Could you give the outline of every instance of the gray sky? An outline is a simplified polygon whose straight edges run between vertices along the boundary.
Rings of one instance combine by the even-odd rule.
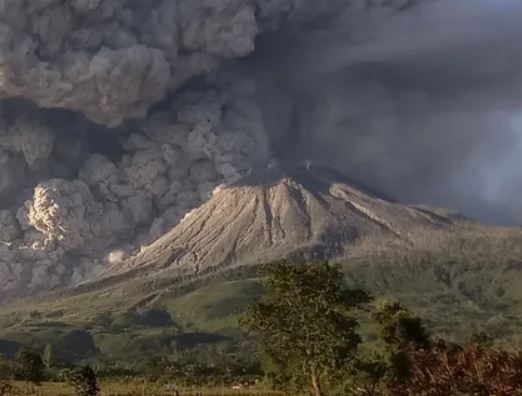
[[[299,123],[292,126],[291,152],[298,158],[306,157],[341,168],[349,174],[406,202],[447,206],[489,223],[522,225],[522,22],[522,0],[429,0],[401,12],[380,9],[372,12],[350,10],[334,23],[315,30],[289,32],[285,40],[278,36],[259,57],[262,70],[274,70],[278,83],[270,97],[269,113],[281,114],[282,90],[297,103]]]

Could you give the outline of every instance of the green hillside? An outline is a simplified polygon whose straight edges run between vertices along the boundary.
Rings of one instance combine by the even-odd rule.
[[[200,347],[210,347],[235,352],[238,344],[246,342],[237,325],[238,315],[253,301],[263,294],[263,288],[255,278],[235,279],[229,274],[207,279],[206,284],[181,294],[175,290],[149,290],[139,278],[105,289],[68,297],[50,296],[45,298],[17,301],[0,308],[0,352],[10,356],[19,344],[41,349],[50,342],[59,355],[68,360],[81,360],[103,357],[114,360],[137,359],[145,355],[170,355]],[[390,251],[367,257],[342,261],[341,265],[350,283],[365,288],[375,295],[376,299],[395,298],[400,300],[425,319],[433,334],[460,341],[467,339],[474,333],[484,331],[495,338],[499,343],[522,347],[522,231],[500,229],[477,232],[466,231],[454,234],[439,248],[423,251]],[[371,340],[373,334],[367,333],[366,337]]]

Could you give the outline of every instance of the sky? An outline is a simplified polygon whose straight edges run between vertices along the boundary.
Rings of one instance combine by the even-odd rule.
[[[272,70],[276,88],[264,96],[266,113],[280,118],[271,124],[285,125],[290,138],[275,141],[291,148],[284,152],[299,159],[306,158],[340,168],[348,174],[404,202],[448,207],[487,223],[505,225],[522,225],[522,85],[522,0],[429,0],[401,12],[386,10],[349,10],[333,23],[311,29],[278,33],[257,56],[261,71]],[[290,108],[293,115],[283,115],[282,108]],[[293,100],[294,106],[281,105]]]

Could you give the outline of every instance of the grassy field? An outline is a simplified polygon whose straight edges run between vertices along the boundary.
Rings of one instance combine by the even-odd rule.
[[[164,386],[137,381],[131,382],[102,382],[100,386],[101,391],[99,396],[176,396],[176,391],[168,389]],[[11,383],[15,388],[13,392],[8,393],[1,396],[73,396],[74,392],[73,388],[64,383],[44,383],[38,387],[19,383]],[[179,389],[179,396],[277,396],[282,394],[280,393],[257,389],[244,389],[236,390],[228,388],[211,388],[207,389]]]

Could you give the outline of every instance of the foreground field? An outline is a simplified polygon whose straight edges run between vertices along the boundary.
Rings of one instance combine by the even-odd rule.
[[[181,389],[176,394],[176,390],[156,384],[139,381],[134,381],[130,382],[101,382],[100,387],[101,391],[99,396],[205,396],[277,396],[281,393],[255,389],[240,389],[238,390],[227,388],[191,389]],[[18,382],[12,384],[16,390],[4,394],[0,392],[0,396],[74,396],[73,388],[63,383],[45,383],[38,387],[29,386],[23,383]]]

